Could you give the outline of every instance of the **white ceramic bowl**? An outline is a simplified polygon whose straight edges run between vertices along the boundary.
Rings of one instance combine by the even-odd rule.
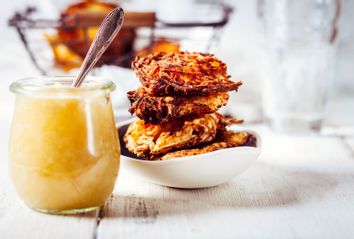
[[[128,122],[118,125],[121,145],[121,165],[123,170],[127,170],[131,173],[143,179],[156,184],[178,188],[201,188],[215,186],[231,180],[243,172],[257,159],[261,152],[261,137],[255,132],[248,130],[256,139],[256,147],[245,146],[223,149],[203,154],[193,156],[183,157],[161,161],[152,161],[142,160],[135,157],[130,153],[126,149],[122,138],[127,128]],[[240,126],[232,126],[227,129],[236,131],[240,131]]]

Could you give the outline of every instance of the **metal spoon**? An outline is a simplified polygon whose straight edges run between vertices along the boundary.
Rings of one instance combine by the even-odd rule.
[[[104,19],[86,55],[82,65],[81,65],[79,73],[77,77],[72,86],[75,87],[79,87],[84,80],[86,76],[93,67],[97,62],[108,47],[114,39],[121,28],[124,18],[124,13],[123,8],[117,7],[108,14]]]

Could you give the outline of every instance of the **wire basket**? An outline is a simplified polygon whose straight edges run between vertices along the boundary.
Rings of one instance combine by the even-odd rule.
[[[197,19],[183,21],[177,18],[170,20],[164,18],[160,11],[134,11],[121,5],[126,9],[125,20],[121,31],[113,44],[104,55],[98,66],[107,64],[129,68],[131,60],[137,55],[145,55],[151,52],[160,51],[171,51],[184,50],[209,52],[218,43],[224,27],[228,22],[233,9],[225,3],[217,1],[193,1],[196,17],[206,15]],[[61,13],[60,17],[53,19],[40,17],[40,12],[34,7],[28,7],[23,11],[17,11],[9,20],[9,25],[15,28],[31,60],[40,73],[44,75],[60,71],[60,73],[67,72],[80,66],[94,35],[93,29],[97,29],[106,13],[85,14],[85,12],[79,12],[72,14]],[[66,63],[57,57],[59,53],[62,58],[67,57]],[[72,34],[67,37],[62,32]],[[88,2],[82,2],[75,5],[85,4]],[[182,15],[176,11],[175,15]]]

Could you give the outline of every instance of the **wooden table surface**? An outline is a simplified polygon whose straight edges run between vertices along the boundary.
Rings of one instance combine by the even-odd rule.
[[[259,160],[244,173],[228,183],[216,187],[193,190],[181,190],[150,184],[130,175],[122,167],[113,195],[101,210],[83,215],[71,216],[58,216],[41,214],[33,211],[24,206],[17,196],[11,183],[7,167],[8,158],[7,147],[13,102],[13,98],[7,90],[9,81],[1,83],[0,124],[1,181],[0,196],[0,239],[50,238],[54,239],[65,238],[97,238],[101,239],[120,238],[282,238],[354,238],[354,137],[342,137],[310,135],[290,136],[275,134],[262,125],[250,126],[260,133],[263,139],[263,152]],[[347,114],[352,114],[353,108]]]
[[[8,138],[15,97],[7,90],[10,82],[21,77],[38,74],[27,64],[17,67],[16,60],[8,61],[1,57],[0,68],[2,76],[0,83],[0,239],[26,239],[30,238],[43,239],[73,238],[78,239],[142,238],[146,239],[165,238],[342,238],[354,238],[354,137],[309,135],[290,136],[274,134],[263,125],[254,125],[249,127],[259,132],[263,139],[263,151],[258,161],[244,173],[228,183],[216,187],[193,190],[182,190],[159,186],[142,181],[131,175],[122,168],[113,195],[101,210],[83,215],[73,216],[58,216],[41,214],[28,209],[17,196],[11,183],[8,170]],[[336,116],[343,124],[354,123],[354,101],[352,97],[343,100],[333,101],[327,122],[336,129]],[[22,48],[8,48],[4,45],[1,52],[4,56],[11,55],[13,60],[26,57]]]

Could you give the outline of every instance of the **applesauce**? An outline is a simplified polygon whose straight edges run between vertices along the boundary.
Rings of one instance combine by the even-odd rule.
[[[40,79],[25,79],[13,83],[10,88],[16,95],[16,100],[9,146],[10,154],[10,169],[13,182],[19,195],[28,206],[39,211],[51,213],[73,213],[91,210],[103,205],[113,191],[119,168],[120,151],[118,137],[111,105],[110,93],[114,88],[114,83],[96,78],[88,78],[80,88],[71,88],[74,78],[56,77]]]

